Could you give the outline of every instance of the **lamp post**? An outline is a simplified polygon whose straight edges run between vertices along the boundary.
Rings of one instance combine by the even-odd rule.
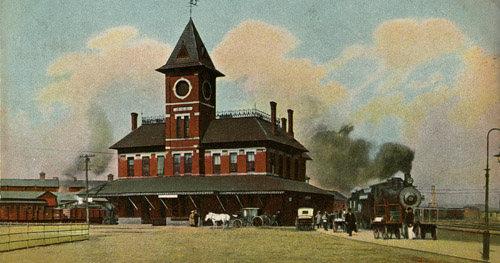
[[[488,260],[489,260],[490,237],[489,230],[489,169],[489,137],[491,132],[495,130],[500,132],[500,128],[493,128],[488,131],[487,136],[487,150],[486,167],[485,172],[486,170],[485,179],[486,183],[485,188],[485,231],[483,234],[483,259]],[[498,158],[499,164],[500,162],[500,153],[496,155],[493,156]]]

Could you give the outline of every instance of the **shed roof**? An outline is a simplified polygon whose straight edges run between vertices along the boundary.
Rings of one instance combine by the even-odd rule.
[[[10,199],[32,200],[35,200],[46,193],[50,193],[54,195],[55,197],[55,194],[51,192],[45,191],[0,191],[0,196],[1,200]]]
[[[22,187],[53,187],[58,188],[59,186],[59,180],[55,179],[1,179],[0,182],[0,186]]]
[[[49,187],[53,188],[66,187],[72,187],[85,188],[85,180],[76,180],[78,181],[70,180],[46,179],[0,179],[0,186],[13,187]],[[89,180],[89,188],[91,188],[102,184],[106,181]]]
[[[205,176],[207,177],[194,176],[186,177],[176,176],[145,178],[133,178],[121,179],[109,182],[99,189],[98,188],[90,190],[89,195],[101,197],[122,196],[158,195],[181,194],[260,194],[292,192],[298,192],[314,194],[319,194],[332,196],[332,194],[326,191],[303,182],[293,180],[261,175],[247,175],[245,176]]]

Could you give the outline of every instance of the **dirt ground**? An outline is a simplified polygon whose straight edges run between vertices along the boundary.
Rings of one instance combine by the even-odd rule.
[[[179,227],[116,226],[115,226],[91,226],[90,240],[0,253],[0,262],[48,262],[52,263],[63,262],[215,262],[365,262],[470,262],[456,258],[398,248],[376,245],[354,241],[330,235],[322,234],[316,231],[304,232],[299,232],[292,228],[246,228],[222,230],[222,229]]]

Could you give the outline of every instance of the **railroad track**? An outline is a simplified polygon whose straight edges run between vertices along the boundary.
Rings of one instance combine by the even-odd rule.
[[[438,228],[441,227],[459,228],[463,229],[476,230],[484,230],[485,226],[484,222],[477,222],[457,221],[444,221],[442,222],[438,222],[437,224]],[[495,223],[497,222],[491,223],[490,221],[489,226],[489,230],[492,231],[500,231],[500,223]]]

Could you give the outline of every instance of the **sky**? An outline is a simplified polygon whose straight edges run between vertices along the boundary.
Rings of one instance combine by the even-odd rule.
[[[217,81],[217,111],[256,108],[269,112],[269,100],[278,102],[278,116],[286,117],[286,108],[294,109],[295,135],[305,146],[319,125],[335,131],[347,123],[355,126],[351,136],[369,141],[375,148],[387,142],[402,143],[415,151],[412,174],[419,189],[427,193],[434,184],[443,202],[460,204],[484,202],[484,169],[486,165],[486,134],[490,128],[500,127],[500,58],[500,1],[444,1],[218,1],[200,0],[193,9],[192,18],[217,69],[227,75]],[[51,1],[5,0],[0,2],[0,60],[1,136],[0,169],[2,178],[36,178],[43,170],[49,178],[70,175],[82,178],[83,172],[78,167],[81,154],[94,153],[93,162],[102,164],[91,173],[91,179],[104,179],[108,173],[117,174],[117,156],[108,147],[130,132],[130,112],[137,112],[145,116],[164,115],[164,76],[154,70],[164,65],[189,19],[189,0],[139,1]],[[500,207],[500,164],[491,156],[499,152],[500,132],[492,131],[490,140],[491,206]],[[308,174],[314,184],[314,174]]]

